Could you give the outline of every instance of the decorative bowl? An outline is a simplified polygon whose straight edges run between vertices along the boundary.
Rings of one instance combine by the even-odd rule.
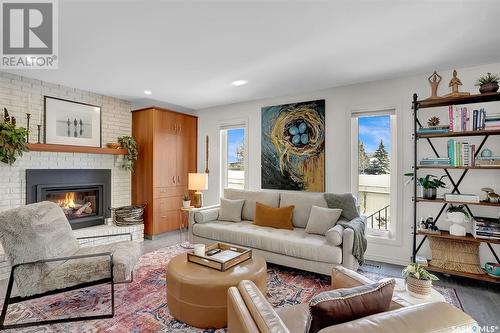
[[[113,149],[117,149],[121,148],[121,145],[118,143],[108,143],[105,145],[109,148]]]
[[[489,262],[484,265],[484,271],[489,275],[493,277],[500,278],[500,264],[491,262]]]

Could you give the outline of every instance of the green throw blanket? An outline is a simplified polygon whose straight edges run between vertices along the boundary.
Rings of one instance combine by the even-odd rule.
[[[352,220],[348,221],[343,221],[341,220],[336,223],[340,225],[345,228],[354,230],[354,237],[353,252],[354,257],[358,260],[359,265],[362,265],[364,262],[364,254],[367,248],[367,240],[365,236],[365,222],[361,217],[357,217]]]
[[[327,203],[328,208],[337,209],[342,209],[342,217],[345,218],[340,220],[336,223],[341,225],[342,227],[352,229],[354,232],[354,239],[353,254],[361,266],[364,261],[364,256],[367,246],[367,242],[365,234],[365,221],[360,217],[357,205],[356,198],[350,193],[341,194],[325,193],[324,197]]]

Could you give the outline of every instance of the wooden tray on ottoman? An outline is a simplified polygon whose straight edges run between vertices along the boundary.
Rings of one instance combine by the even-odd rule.
[[[194,252],[188,252],[187,255],[188,262],[192,262],[198,264],[218,270],[223,272],[232,267],[252,258],[252,250],[247,248],[239,247],[226,244],[222,243],[214,243],[206,246],[205,253],[212,250],[219,249],[222,251],[212,256],[199,256],[194,254]],[[230,251],[240,253],[232,258],[226,260],[217,258],[223,251]]]

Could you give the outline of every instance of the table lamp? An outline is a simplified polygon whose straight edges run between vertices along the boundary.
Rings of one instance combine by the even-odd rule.
[[[208,173],[188,173],[188,190],[193,190],[195,191],[193,203],[194,207],[198,208],[202,207],[203,203],[203,194],[204,193],[200,192],[208,189]]]

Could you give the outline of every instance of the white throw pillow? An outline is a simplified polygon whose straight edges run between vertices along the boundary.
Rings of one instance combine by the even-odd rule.
[[[241,222],[242,210],[245,200],[233,200],[222,198],[220,198],[220,206],[219,215],[218,219],[222,221]]]
[[[308,233],[314,234],[325,235],[327,231],[333,227],[336,223],[342,213],[342,209],[332,209],[315,206],[313,204],[305,230]]]

